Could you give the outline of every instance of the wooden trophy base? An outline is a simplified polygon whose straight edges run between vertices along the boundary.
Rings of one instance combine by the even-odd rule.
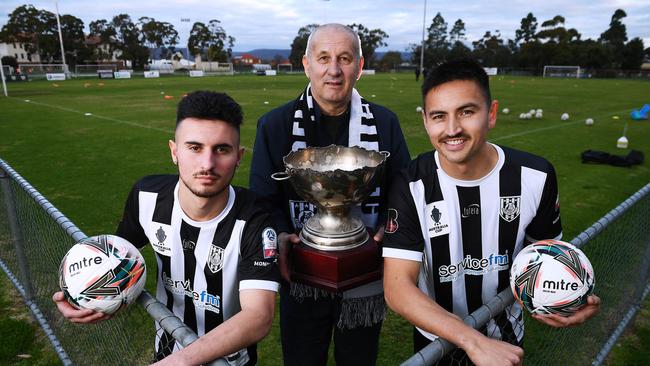
[[[382,264],[379,245],[371,236],[363,245],[356,248],[340,251],[325,251],[316,249],[302,243],[293,247],[291,254],[292,258],[292,280],[304,284],[337,293],[380,279],[382,275]]]

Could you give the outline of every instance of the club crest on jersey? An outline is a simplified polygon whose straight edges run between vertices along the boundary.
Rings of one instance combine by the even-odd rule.
[[[511,222],[519,217],[521,205],[521,196],[509,196],[507,197],[500,197],[500,208],[499,213],[501,218],[507,222]]]
[[[438,201],[428,204],[426,208],[427,225],[430,238],[451,233],[450,232],[449,223],[449,218],[446,201]]]
[[[277,240],[277,235],[274,229],[270,227],[268,227],[263,230],[262,235],[263,250],[264,258],[266,259],[277,258],[277,247],[278,249]]]
[[[292,221],[296,230],[300,230],[307,221],[311,217],[316,214],[317,210],[316,206],[311,203],[306,201],[302,201],[290,200],[289,203],[290,209],[290,213]]]
[[[150,231],[148,235],[153,248],[156,252],[162,255],[169,256],[171,253],[171,244],[167,243],[166,240],[168,237],[166,231],[172,229],[169,225],[154,223],[151,228],[152,232]],[[152,234],[155,239],[154,241],[151,235]],[[159,226],[156,230],[155,226]]]
[[[223,267],[224,253],[224,249],[212,244],[208,257],[208,267],[212,273],[216,273],[220,271]]]
[[[394,209],[390,208],[389,210],[388,208],[388,216],[385,228],[385,232],[388,233],[395,233],[399,227],[397,219],[398,217],[398,213],[396,209]]]

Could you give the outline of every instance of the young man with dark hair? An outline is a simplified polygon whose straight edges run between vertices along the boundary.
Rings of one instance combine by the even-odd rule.
[[[373,231],[376,242],[382,240],[384,219],[379,217],[384,210],[389,176],[397,173],[411,159],[396,115],[387,109],[364,99],[354,87],[361,74],[363,63],[359,37],[352,29],[340,24],[326,24],[316,29],[309,37],[303,63],[309,84],[298,98],[265,114],[259,119],[250,178],[250,188],[257,193],[269,197],[278,211],[276,216],[279,235],[280,253],[279,264],[284,281],[280,293],[280,322],[283,352],[285,365],[326,366],[330,341],[334,340],[334,356],[338,365],[374,365],[377,357],[379,335],[385,312],[382,281],[375,281],[336,295],[304,284],[290,282],[289,252],[292,246],[299,243],[298,234],[304,222],[314,213],[315,206],[299,197],[289,184],[281,184],[271,179],[271,173],[285,170],[282,158],[289,153],[307,147],[319,147],[331,145],[357,146],[370,150],[390,152],[384,176],[368,199],[355,209],[365,225]]]
[[[161,365],[202,364],[223,357],[232,365],[253,365],[257,363],[256,343],[268,334],[272,324],[276,293],[279,286],[279,273],[277,269],[277,235],[272,227],[270,210],[266,204],[250,191],[230,185],[244,152],[240,144],[239,129],[243,119],[240,106],[226,94],[199,90],[184,97],[178,105],[175,139],[169,141],[172,162],[178,166],[179,175],[157,175],[145,177],[135,184],[127,200],[123,216],[116,233],[138,247],[151,243],[158,265],[158,281],[156,297],[201,338],[184,349],[158,325],[155,358]],[[59,291],[53,298],[62,314],[74,323],[88,323],[106,319],[108,315],[88,310],[77,310],[68,303]]]
[[[425,129],[435,150],[420,155],[393,182],[388,200],[389,210],[383,249],[385,294],[388,305],[414,325],[414,347],[417,352],[439,336],[460,347],[439,364],[518,365],[523,361],[523,317],[521,307],[515,303],[489,322],[482,332],[465,325],[463,319],[509,286],[509,270],[513,259],[524,246],[541,239],[560,239],[562,234],[556,174],[552,165],[542,157],[486,142],[487,133],[496,125],[498,102],[491,99],[488,76],[476,62],[462,60],[445,63],[429,72],[422,87],[424,109],[422,115]],[[585,307],[570,317],[555,315],[534,315],[535,319],[555,327],[565,327],[582,323],[598,311],[599,298],[591,295]]]

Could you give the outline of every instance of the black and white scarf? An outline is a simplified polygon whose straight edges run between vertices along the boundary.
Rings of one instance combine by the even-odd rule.
[[[376,281],[345,292],[341,295],[334,294],[302,284],[292,283],[291,290],[291,295],[297,298],[332,296],[342,296],[342,306],[340,319],[337,324],[338,328],[349,329],[364,326],[370,326],[383,321],[385,314],[385,304],[383,298],[383,288],[382,281]],[[356,146],[375,151],[379,151],[379,141],[376,123],[370,104],[361,97],[357,90],[353,88],[351,97],[348,147]],[[292,122],[291,151],[296,151],[313,145],[316,123],[316,118],[314,110],[314,102],[310,83],[294,104],[294,117]],[[379,211],[380,188],[378,186],[368,199],[352,210],[352,214],[361,217],[366,227],[376,228]],[[293,200],[290,204],[291,216],[296,230],[301,230],[300,217],[310,217],[314,209],[308,203],[297,204]],[[304,210],[311,211],[306,216]]]

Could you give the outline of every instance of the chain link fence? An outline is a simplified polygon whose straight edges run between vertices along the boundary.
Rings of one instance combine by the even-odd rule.
[[[138,300],[139,306],[131,306],[108,321],[92,325],[76,325],[62,318],[51,299],[52,294],[58,290],[58,267],[61,259],[71,246],[86,235],[82,232],[6,163],[0,158],[0,266],[24,298],[28,307],[47,335],[63,364],[122,365],[148,364],[155,359],[154,344],[171,344],[165,339],[157,339],[156,330],[161,327],[178,343],[186,347],[198,337],[165,307],[145,291]],[[650,216],[650,183],[571,241],[585,252],[592,262],[596,276],[596,292],[602,299],[600,313],[586,324],[577,328],[557,329],[545,326],[525,315],[525,364],[532,365],[601,364],[650,290],[650,226],[647,221]],[[507,289],[464,320],[467,324],[489,335],[494,321],[498,322],[509,321],[503,311],[514,302],[511,290]],[[439,339],[411,357],[403,365],[430,365],[442,359],[442,363],[463,364],[470,361],[450,343]],[[216,360],[212,365],[226,365],[225,360]],[[511,328],[511,334],[503,334],[511,337],[521,329]]]
[[[156,338],[156,330],[161,327],[180,345],[187,346],[199,337],[163,305],[145,291],[138,299],[140,306],[132,305],[109,320],[90,325],[73,324],[61,316],[51,298],[58,289],[58,273],[60,261],[71,246],[86,235],[80,230],[5,162],[0,159],[0,266],[24,298],[27,306],[46,334],[64,365],[147,365],[156,359],[154,344],[171,344]],[[228,365],[224,360],[216,360],[210,365]],[[171,350],[160,349],[159,351],[169,355]],[[150,271],[150,275],[155,275],[155,271]]]
[[[650,291],[650,226],[647,221],[650,216],[650,184],[648,184],[571,241],[585,252],[593,266],[596,279],[595,293],[601,298],[600,313],[579,327],[558,329],[543,325],[525,314],[525,333],[523,346],[525,351],[524,365],[601,365],[618,338],[639,309],[644,298]],[[440,364],[464,365],[471,364],[464,353],[445,340],[438,339],[402,363],[409,366]],[[465,323],[489,336],[493,320],[497,322],[505,316],[504,309],[513,304],[514,298],[510,289],[506,289],[493,299],[466,318]],[[512,327],[510,334],[502,334],[502,339],[511,337],[520,330]]]

